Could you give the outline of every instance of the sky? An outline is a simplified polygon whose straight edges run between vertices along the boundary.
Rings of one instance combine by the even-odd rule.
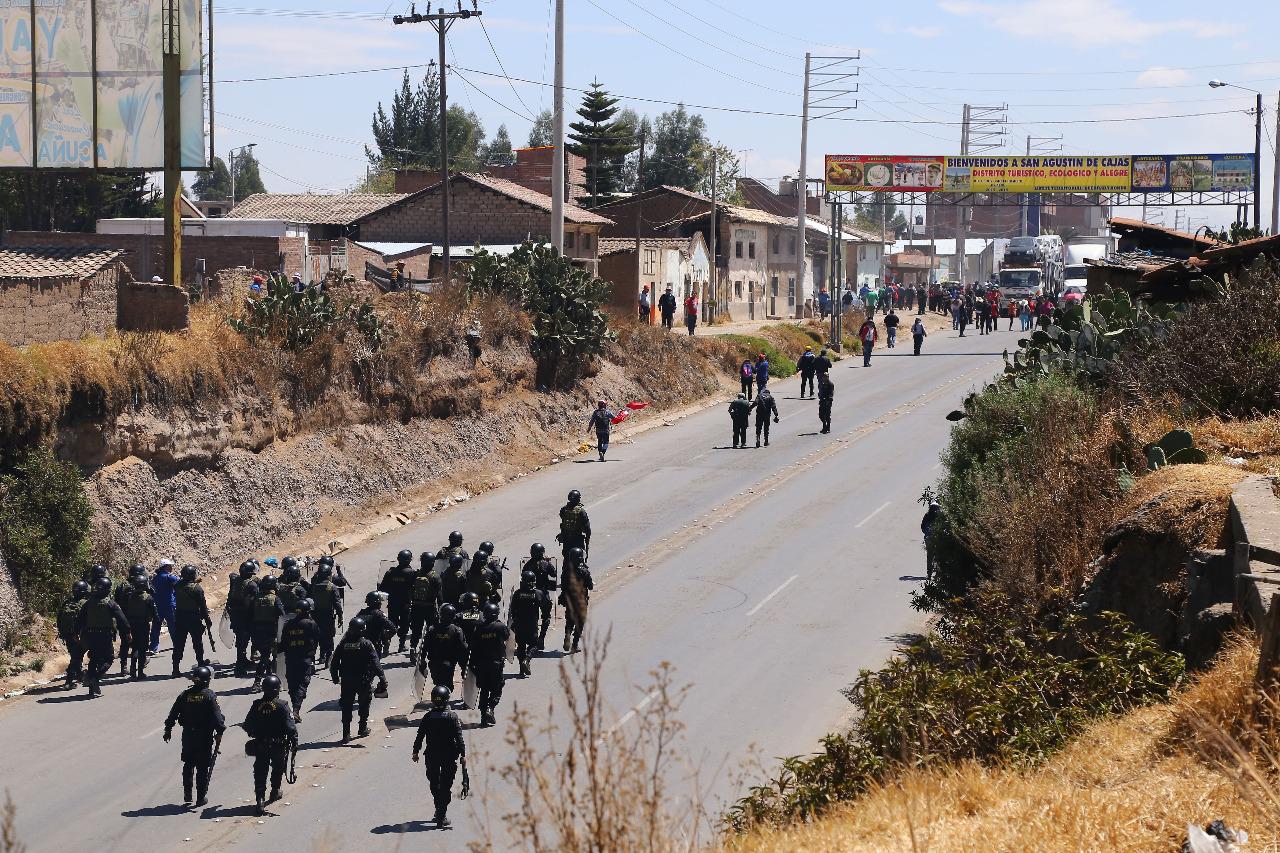
[[[1008,128],[998,152],[1024,153],[1029,135],[1068,154],[1211,153],[1253,150],[1253,92],[1207,86],[1215,78],[1263,92],[1263,224],[1268,222],[1280,51],[1271,35],[1280,30],[1280,3],[1244,0],[1217,16],[1212,5],[1184,0],[910,0],[881,4],[807,0],[566,0],[565,86],[581,89],[597,79],[626,106],[653,117],[681,101],[705,117],[711,137],[737,151],[745,173],[771,184],[798,172],[804,55],[857,57],[857,92],[839,100],[857,107],[809,124],[809,175],[821,175],[823,154],[957,154],[963,104],[1007,106]],[[439,50],[430,24],[393,26],[390,16],[410,11],[401,1],[362,7],[352,0],[325,0],[305,6],[295,0],[263,0],[269,8],[214,4],[215,148],[225,160],[229,148],[253,142],[267,188],[275,192],[341,191],[364,176],[371,116],[379,101],[389,102],[406,66],[416,81]],[[527,138],[532,116],[552,104],[551,0],[480,0],[481,18],[458,21],[449,33],[450,100],[478,114],[489,136],[503,123],[518,146]],[[1168,225],[1220,227],[1235,217],[1234,207],[1150,210],[1148,218]],[[577,108],[581,95],[567,90],[566,109]]]

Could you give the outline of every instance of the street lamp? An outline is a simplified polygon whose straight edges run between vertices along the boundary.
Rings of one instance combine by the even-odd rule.
[[[1231,87],[1254,93],[1256,97],[1255,116],[1255,143],[1253,171],[1253,193],[1254,197],[1253,214],[1253,224],[1255,231],[1260,231],[1260,206],[1259,201],[1261,189],[1260,184],[1260,169],[1262,126],[1262,94],[1258,91],[1235,84],[1214,79],[1209,81],[1208,85],[1213,88]]]
[[[230,149],[228,157],[228,168],[230,175],[230,207],[234,209],[235,203],[235,157],[237,152],[249,150],[256,146],[256,143],[249,143],[238,148]]]

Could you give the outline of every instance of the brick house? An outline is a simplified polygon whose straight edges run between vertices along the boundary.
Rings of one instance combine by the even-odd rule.
[[[550,236],[552,200],[550,196],[509,181],[480,174],[462,173],[450,176],[450,234],[452,247],[456,249],[477,244],[519,244],[526,240],[548,240]],[[441,243],[443,234],[441,222],[440,183],[419,191],[359,218],[352,224],[360,243]],[[566,202],[564,206],[565,228],[564,254],[596,275],[598,271],[598,241],[602,228],[613,223],[610,219]]]
[[[126,331],[171,331],[186,328],[188,300],[184,290],[168,285],[133,282],[120,250],[62,247],[0,247],[0,340],[11,346],[79,339],[87,335],[104,335],[115,328]]]
[[[484,167],[483,174],[512,182],[546,195],[552,194],[552,179],[554,146],[515,148],[515,163],[509,165],[489,164]],[[576,204],[590,198],[586,185],[586,159],[566,151],[565,164],[566,200]],[[441,176],[439,170],[421,169],[404,169],[395,171],[395,192],[409,194],[434,186],[440,182]]]
[[[227,219],[274,220],[307,225],[307,235],[311,241],[334,241],[351,236],[351,225],[362,217],[404,199],[407,195],[399,193],[285,194],[255,193],[240,201],[225,215]]]
[[[668,285],[679,302],[694,292],[700,300],[710,280],[710,263],[706,245],[701,233],[696,232],[690,237],[640,238],[640,256],[637,259],[637,240],[627,238],[603,238],[600,243],[600,277],[612,284],[610,304],[620,312],[635,311],[641,288],[649,286],[651,312],[656,313],[656,301]]]

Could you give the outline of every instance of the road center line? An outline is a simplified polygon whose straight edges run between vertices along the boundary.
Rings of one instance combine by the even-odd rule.
[[[164,728],[163,725],[148,732],[140,737],[139,740],[147,740],[162,732]]]
[[[798,575],[793,575],[761,601],[753,608],[747,612],[746,617],[751,617],[788,586],[798,578]]]
[[[593,509],[619,496],[623,492],[616,492],[597,501],[587,507],[589,509]]]
[[[891,502],[886,501],[886,502],[876,509],[856,525],[855,524],[855,529],[859,529],[869,521],[889,506]]]
[[[636,716],[638,712],[642,711],[658,696],[658,691],[654,690],[649,693],[638,703],[630,710],[616,721],[614,725],[606,732],[605,737],[610,736]]]

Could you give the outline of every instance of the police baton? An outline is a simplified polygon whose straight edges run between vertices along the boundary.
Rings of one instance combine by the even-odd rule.
[[[298,743],[296,737],[290,741],[290,761],[288,771],[286,775],[286,781],[290,784],[295,784],[297,780],[296,765],[296,759],[298,748]]]
[[[470,795],[470,782],[467,764],[465,754],[462,758],[462,787],[460,795],[460,799],[466,800]]]
[[[216,736],[213,753],[211,759],[208,774],[206,781],[206,785],[211,781],[220,751],[222,738],[222,732],[219,732]]]

